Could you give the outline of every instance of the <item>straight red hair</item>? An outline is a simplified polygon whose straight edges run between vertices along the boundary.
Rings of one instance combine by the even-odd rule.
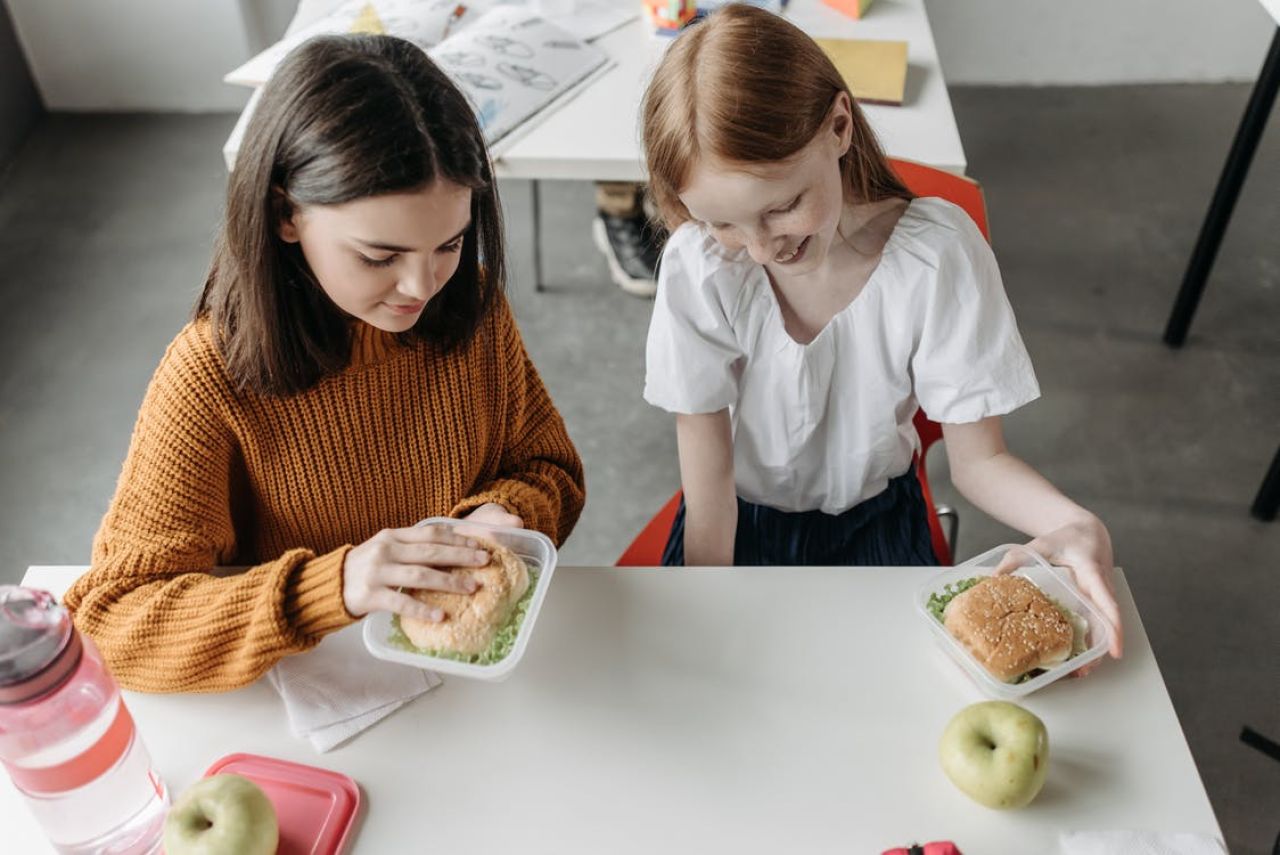
[[[661,61],[645,94],[642,110],[643,138],[649,174],[649,192],[666,226],[672,230],[692,218],[678,196],[701,157],[745,165],[784,162],[809,145],[826,125],[838,93],[846,93],[852,108],[852,143],[840,164],[846,202],[866,203],[893,197],[911,199],[912,195],[898,179],[843,78],[823,50],[801,30],[779,16],[750,5],[734,3],[720,8],[679,35]]]

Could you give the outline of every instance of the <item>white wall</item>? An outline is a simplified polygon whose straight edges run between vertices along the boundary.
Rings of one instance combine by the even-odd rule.
[[[250,48],[239,0],[6,0],[33,74],[48,110],[113,110],[192,111],[239,110],[248,99],[248,90],[221,83],[221,76],[250,57]]]
[[[1255,81],[1277,24],[1256,0],[925,0],[947,84],[1048,85],[1202,81]]]

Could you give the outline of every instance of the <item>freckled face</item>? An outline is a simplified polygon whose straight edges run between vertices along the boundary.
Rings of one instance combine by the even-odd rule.
[[[848,150],[851,134],[851,116],[842,93],[833,106],[832,115],[815,140],[787,161],[765,164],[740,164],[707,159],[696,163],[679,197],[692,217],[706,224],[717,241],[731,251],[746,249],[753,261],[789,276],[811,272],[822,266],[835,239],[845,203],[838,159]]]

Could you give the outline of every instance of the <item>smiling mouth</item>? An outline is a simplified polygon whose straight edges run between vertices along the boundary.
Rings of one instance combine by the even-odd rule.
[[[804,254],[811,237],[806,238],[790,251],[775,256],[775,262],[781,264],[789,264],[798,261]]]

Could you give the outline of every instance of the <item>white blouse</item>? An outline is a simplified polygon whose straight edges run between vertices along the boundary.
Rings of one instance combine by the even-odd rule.
[[[647,341],[645,400],[669,412],[695,414],[730,409],[736,489],[742,499],[786,511],[820,510],[835,515],[883,491],[890,479],[906,472],[920,444],[911,420],[919,406],[936,422],[963,423],[1009,412],[1039,396],[1039,387],[1004,290],[993,253],[969,216],[961,208],[935,197],[912,200],[884,247],[881,261],[858,296],[832,319],[809,344],[799,344],[786,332],[780,308],[764,268],[742,253],[728,254],[700,224],[686,223],[670,235],[660,266],[659,285]]]

